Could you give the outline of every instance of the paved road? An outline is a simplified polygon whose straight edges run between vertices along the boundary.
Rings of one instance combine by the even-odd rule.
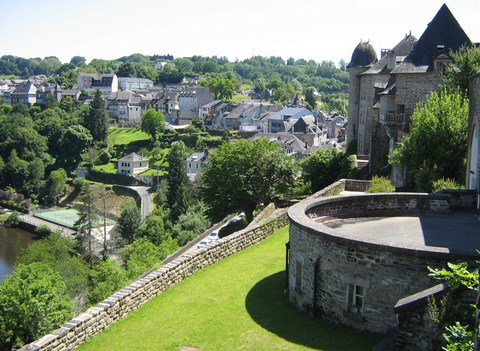
[[[129,186],[127,187],[133,190],[134,190],[140,195],[141,199],[141,212],[142,220],[144,219],[152,212],[153,208],[153,201],[151,193],[149,192],[150,188],[151,187],[143,186]]]

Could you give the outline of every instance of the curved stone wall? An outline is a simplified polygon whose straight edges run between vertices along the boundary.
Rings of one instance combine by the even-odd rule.
[[[337,218],[409,215],[423,213],[448,213],[448,198],[443,195],[411,194],[373,194],[369,195],[340,196],[302,201],[289,209],[290,235],[288,265],[288,291],[289,299],[300,308],[335,322],[351,326],[357,329],[385,333],[396,326],[397,320],[393,309],[399,299],[436,284],[427,274],[427,266],[436,267],[460,257],[455,257],[443,250],[418,250],[400,245],[396,246],[363,241],[347,235],[340,235],[333,229],[321,223],[322,217],[332,216]]]

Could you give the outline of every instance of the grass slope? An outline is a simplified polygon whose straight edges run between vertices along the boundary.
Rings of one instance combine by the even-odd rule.
[[[353,350],[359,351],[370,350],[380,340],[379,336],[330,325],[297,310],[289,303],[283,293],[285,273],[285,243],[288,239],[288,228],[284,228],[261,243],[234,255],[195,274],[162,294],[80,347],[80,351],[99,350],[181,350],[185,345],[204,350],[314,350],[336,351]]]
[[[109,128],[108,135],[109,139],[113,139],[115,145],[126,145],[135,142],[143,140],[149,140],[151,139],[149,135],[138,128]]]

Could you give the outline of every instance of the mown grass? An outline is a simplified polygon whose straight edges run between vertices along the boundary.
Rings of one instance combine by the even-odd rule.
[[[370,350],[379,341],[380,336],[332,325],[297,310],[287,300],[283,293],[284,287],[285,243],[288,239],[288,228],[283,228],[263,242],[202,270],[162,294],[80,347],[79,351],[102,350],[180,350],[185,346],[195,347],[199,350],[314,350],[336,351],[353,350],[359,351]]]
[[[117,172],[116,161],[110,161],[109,163],[105,164],[98,165],[94,165],[93,169],[97,171],[102,171],[108,173],[113,174]]]
[[[110,128],[109,131],[109,136],[108,134],[109,139],[113,139],[115,145],[125,145],[141,140],[147,140],[151,139],[149,134],[142,131],[138,128]]]

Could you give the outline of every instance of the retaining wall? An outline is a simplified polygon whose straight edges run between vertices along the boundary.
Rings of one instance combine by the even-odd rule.
[[[267,223],[234,233],[209,245],[205,249],[192,252],[176,259],[159,269],[154,271],[130,284],[103,301],[67,322],[58,329],[34,342],[19,349],[25,351],[57,351],[72,350],[108,327],[114,322],[124,317],[167,289],[199,270],[261,241],[270,235],[276,230],[288,224],[288,216],[284,214]]]

